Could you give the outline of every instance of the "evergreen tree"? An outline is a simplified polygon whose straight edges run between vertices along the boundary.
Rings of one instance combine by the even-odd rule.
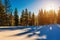
[[[9,27],[10,25],[10,19],[12,18],[10,18],[12,10],[11,9],[10,0],[4,0],[4,5],[5,9],[4,7],[5,11],[6,15],[7,13],[7,18],[6,19],[8,23]]]
[[[14,25],[17,26],[18,26],[19,22],[18,12],[17,8],[15,8],[14,17],[14,22],[15,20]]]
[[[5,12],[3,4],[2,6],[2,1],[0,0],[0,26],[3,26],[8,24],[6,18],[7,18],[7,14]]]
[[[32,26],[32,23],[31,12],[29,12],[28,23],[29,26]]]
[[[23,21],[24,15],[24,11],[23,9],[22,14],[20,20],[20,25],[23,26],[24,24],[24,19]]]
[[[33,12],[32,17],[32,26],[36,25],[35,24],[35,16]]]
[[[58,16],[57,23],[60,24],[60,7],[58,11]]]
[[[28,10],[26,8],[25,11],[23,9],[22,14],[20,20],[20,25],[25,26],[31,26],[32,24],[31,12],[28,12]]]
[[[47,24],[47,12],[48,11],[44,10],[44,24]]]
[[[13,15],[12,17],[12,11],[10,15],[9,13],[9,26],[12,26],[12,19]]]
[[[54,12],[54,24],[57,24],[57,15],[55,11]]]
[[[44,20],[43,22],[44,18],[43,20],[44,16],[42,8],[40,11],[39,9],[38,20],[38,25],[43,25],[44,23],[43,24]]]
[[[51,10],[49,12],[49,18],[50,24],[54,24],[54,12],[55,11]]]
[[[4,0],[4,5],[6,14],[7,14],[11,13],[11,9],[10,0]]]
[[[28,26],[28,11],[29,10],[25,9],[24,21],[25,21],[25,26]]]

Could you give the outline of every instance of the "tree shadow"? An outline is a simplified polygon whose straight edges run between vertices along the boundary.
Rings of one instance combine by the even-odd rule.
[[[14,36],[21,36],[25,34],[32,33],[33,33],[34,29],[29,29],[31,30],[28,30],[24,32],[13,35]]]
[[[20,30],[28,28],[27,26],[19,26],[17,27],[12,27],[4,28],[0,28],[0,31],[11,30]]]
[[[28,38],[29,38],[36,35],[40,37],[44,35],[40,33],[43,28],[44,27],[39,26],[41,27],[32,27],[34,28],[30,27],[31,29],[24,32],[13,35],[11,36],[21,36],[27,34],[28,34],[27,37]],[[36,38],[36,40],[37,40],[37,39]]]
[[[25,28],[30,28],[30,29],[24,32],[12,35],[10,36],[21,36],[27,34],[28,34],[27,37],[28,38],[32,37],[33,36],[38,35],[36,36],[40,37],[35,40],[60,40],[60,27],[59,27],[56,25],[44,25],[44,26],[32,27],[27,27]],[[52,27],[52,30],[50,30],[50,27]],[[22,29],[24,29],[23,27]]]

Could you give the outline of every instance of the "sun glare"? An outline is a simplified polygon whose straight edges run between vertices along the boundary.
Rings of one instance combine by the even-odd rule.
[[[54,11],[58,10],[58,9],[57,5],[53,4],[47,4],[45,8],[47,11],[52,10],[56,10]]]

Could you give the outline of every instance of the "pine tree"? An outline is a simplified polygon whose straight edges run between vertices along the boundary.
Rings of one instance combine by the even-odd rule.
[[[58,11],[58,16],[57,23],[60,24],[60,7]]]
[[[32,17],[32,26],[36,25],[35,24],[35,16],[33,12]]]
[[[7,18],[6,19],[9,25],[10,25],[10,19],[12,19],[8,16],[11,16],[12,9],[11,8],[10,0],[4,0],[4,1],[5,13],[7,14]]]
[[[43,25],[44,23],[43,24],[44,20],[43,22],[44,19],[43,18],[44,16],[42,8],[40,11],[39,9],[38,20],[38,25]]]
[[[28,23],[29,26],[32,26],[32,23],[31,12],[29,12]]]
[[[24,15],[24,11],[23,9],[22,14],[20,20],[20,25],[23,26],[24,24],[24,19],[23,21]]]
[[[57,15],[55,11],[54,12],[54,24],[57,24]]]
[[[4,0],[4,5],[6,14],[7,14],[11,13],[11,9],[10,0]]]
[[[3,4],[2,6],[2,1],[0,0],[0,26],[3,26],[8,24],[6,18],[7,18],[7,14],[5,12]]]
[[[17,26],[18,26],[19,22],[18,12],[17,8],[15,8],[14,15],[14,22],[15,20],[14,25]]]
[[[25,26],[28,26],[28,11],[29,10],[25,9],[24,21],[25,21]]]
[[[25,26],[31,26],[32,24],[31,12],[28,12],[28,10],[26,8],[25,11],[23,9],[22,14],[20,20],[20,25]]]
[[[12,19],[13,15],[12,17],[12,11],[10,15],[9,13],[9,26],[12,26]]]
[[[54,12],[55,11],[51,10],[49,12],[49,18],[50,24],[53,24],[54,22]]]
[[[47,13],[45,9],[44,11],[44,24],[47,24],[46,20],[47,22]]]

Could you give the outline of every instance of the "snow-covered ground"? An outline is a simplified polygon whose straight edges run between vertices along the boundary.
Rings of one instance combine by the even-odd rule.
[[[60,25],[46,25],[42,26],[26,26],[28,27],[24,26],[12,27],[4,27],[6,28],[2,27],[0,29],[0,40],[60,40]]]

